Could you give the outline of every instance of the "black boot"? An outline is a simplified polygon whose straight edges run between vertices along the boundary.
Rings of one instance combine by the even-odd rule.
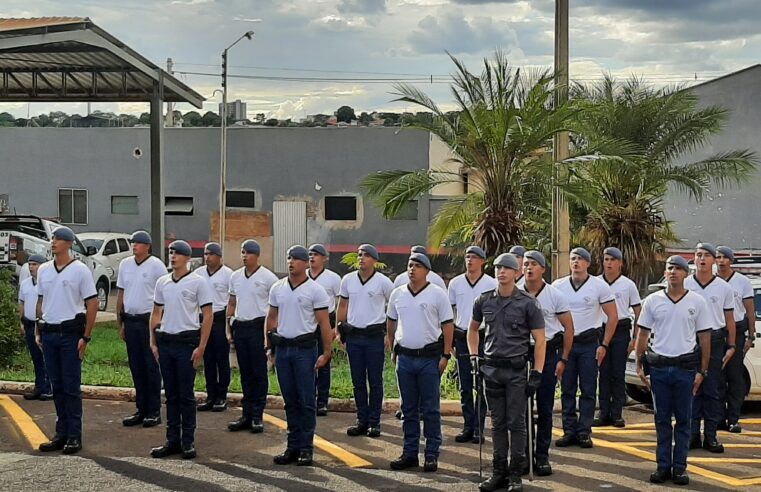
[[[497,458],[495,457],[493,461],[493,473],[491,477],[485,481],[479,484],[479,490],[483,492],[493,492],[505,486],[506,485],[507,471],[507,458]]]

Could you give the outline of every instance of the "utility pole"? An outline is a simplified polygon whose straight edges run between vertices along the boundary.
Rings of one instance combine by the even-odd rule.
[[[227,95],[228,73],[228,49],[223,50],[222,57],[222,104],[220,109],[221,127],[221,159],[220,182],[220,193],[219,200],[220,204],[219,223],[219,243],[224,252],[224,246],[226,222],[226,184],[227,162]]]
[[[564,167],[556,164],[554,175],[556,185],[553,189],[552,202],[552,274],[553,280],[570,274],[569,258],[570,248],[570,223],[567,203],[562,197],[557,184],[567,179],[567,172]],[[554,63],[556,91],[555,98],[556,107],[568,101],[569,73],[569,0],[555,0],[555,40]],[[553,158],[556,163],[569,157],[569,132],[561,132],[554,137]]]
[[[167,109],[165,119],[165,127],[174,127],[173,103],[167,101]],[[174,75],[173,68],[173,61],[171,57],[167,59],[166,63],[167,65],[167,71],[170,75]]]

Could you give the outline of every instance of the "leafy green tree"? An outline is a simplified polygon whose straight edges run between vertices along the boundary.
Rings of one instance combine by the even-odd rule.
[[[357,119],[355,113],[354,109],[348,106],[341,106],[336,112],[335,114],[338,122],[344,122],[349,123],[353,120]]]

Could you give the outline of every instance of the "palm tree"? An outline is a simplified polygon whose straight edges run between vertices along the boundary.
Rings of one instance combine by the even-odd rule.
[[[450,162],[460,165],[457,171],[424,170],[414,171],[388,170],[369,175],[362,180],[361,187],[382,210],[385,218],[392,218],[405,203],[443,183],[463,183],[463,174],[468,174],[471,193],[449,198],[434,218],[429,229],[429,244],[434,247],[475,242],[490,254],[504,253],[510,245],[519,243],[532,228],[532,218],[542,213],[544,200],[537,200],[537,195],[547,192],[551,186],[553,163],[547,150],[551,148],[553,136],[567,128],[577,112],[571,102],[553,108],[552,101],[555,88],[552,75],[547,71],[537,71],[527,74],[511,67],[504,55],[497,50],[493,61],[485,59],[480,77],[471,73],[460,60],[450,56],[457,69],[452,77],[451,92],[456,104],[456,111],[445,112],[427,95],[415,87],[405,84],[395,85],[397,100],[415,104],[434,114],[431,122],[418,122],[413,126],[430,132],[440,138],[451,150]]]
[[[726,110],[715,106],[699,109],[697,95],[681,87],[655,88],[636,77],[621,83],[607,75],[599,83],[588,86],[575,86],[571,92],[581,110],[577,115],[577,124],[573,142],[577,152],[585,152],[588,147],[598,148],[601,139],[609,143],[605,153],[618,158],[589,161],[575,165],[571,174],[574,192],[572,198],[587,216],[578,234],[581,243],[586,245],[594,256],[599,258],[606,246],[618,246],[629,260],[629,273],[643,284],[653,272],[659,256],[663,256],[667,247],[677,241],[670,223],[665,216],[662,204],[669,187],[686,193],[699,202],[712,185],[719,187],[735,186],[747,182],[758,163],[755,154],[746,149],[720,153],[695,161],[689,160],[691,154],[700,149],[720,130],[727,117]]]

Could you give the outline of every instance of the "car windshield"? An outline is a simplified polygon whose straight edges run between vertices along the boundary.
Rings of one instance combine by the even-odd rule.
[[[82,242],[85,247],[85,248],[94,247],[96,251],[99,251],[104,241],[100,239],[86,239],[82,240]]]

